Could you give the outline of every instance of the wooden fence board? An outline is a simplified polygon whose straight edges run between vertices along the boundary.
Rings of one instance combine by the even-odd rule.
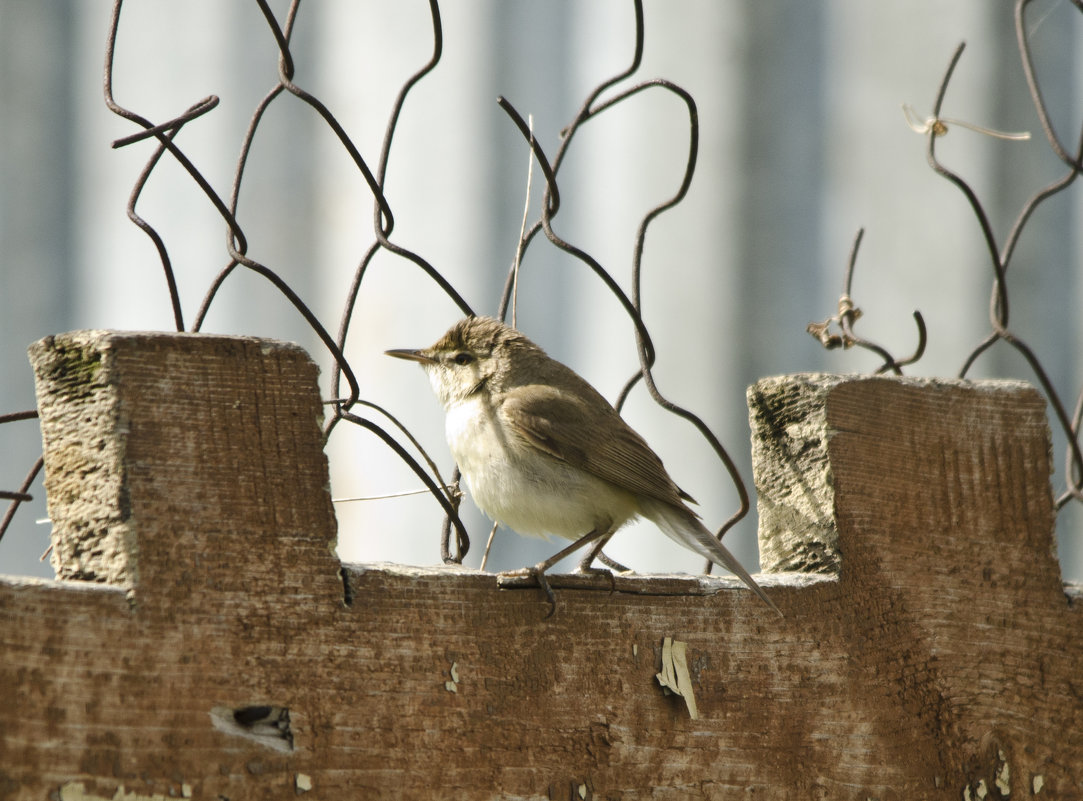
[[[33,348],[60,581],[0,578],[0,685],[11,693],[0,707],[0,798],[243,798],[668,799],[701,798],[979,799],[1083,796],[1083,632],[1079,591],[1063,586],[1053,551],[1048,431],[1041,398],[1026,385],[795,375],[761,381],[750,392],[766,589],[787,615],[782,620],[730,578],[619,576],[614,587],[594,577],[556,577],[559,610],[551,619],[536,588],[502,589],[494,576],[459,568],[339,564],[320,433],[315,368],[299,348],[231,337],[86,332],[49,338]],[[665,638],[687,643],[687,665],[699,717],[657,681]]]

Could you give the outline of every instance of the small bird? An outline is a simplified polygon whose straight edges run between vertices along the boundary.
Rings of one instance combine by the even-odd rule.
[[[420,363],[446,412],[446,439],[477,506],[488,516],[524,535],[556,535],[574,542],[551,558],[515,574],[534,575],[555,610],[555,597],[544,573],[566,555],[590,544],[577,569],[581,572],[602,572],[590,566],[616,531],[638,515],[650,520],[678,543],[734,573],[780,616],[781,611],[726,548],[721,545],[686,502],[693,501],[668,475],[660,458],[591,385],[570,368],[552,358],[519,331],[493,318],[471,316],[454,324],[433,346],[421,350],[386,350],[387,355]]]

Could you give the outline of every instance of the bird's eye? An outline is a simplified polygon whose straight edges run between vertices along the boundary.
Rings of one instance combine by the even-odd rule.
[[[474,361],[474,357],[470,353],[464,352],[460,352],[454,355],[453,360],[457,365],[466,365],[471,363]]]

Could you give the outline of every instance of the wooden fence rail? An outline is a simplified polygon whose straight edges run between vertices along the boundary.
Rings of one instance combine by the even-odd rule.
[[[536,588],[501,589],[495,576],[465,569],[340,564],[320,430],[316,368],[296,346],[262,340],[186,334],[79,332],[45,339],[30,348],[38,388],[57,581],[0,576],[0,798],[56,799],[246,798],[423,799],[999,799],[1083,797],[1083,618],[1080,589],[1063,585],[1054,551],[1049,434],[1041,396],[1024,384],[806,375],[763,380],[749,390],[765,588],[787,616],[782,620],[729,578],[628,576],[556,578],[559,607],[552,619]],[[659,674],[685,695],[665,694]]]

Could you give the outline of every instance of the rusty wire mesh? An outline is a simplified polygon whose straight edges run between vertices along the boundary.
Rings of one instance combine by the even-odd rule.
[[[219,98],[208,96],[163,122],[129,108],[113,92],[114,60],[124,2],[114,1],[105,47],[105,102],[113,113],[131,122],[137,131],[113,142],[114,149],[151,141],[155,145],[132,189],[127,208],[128,217],[150,239],[158,255],[176,330],[201,331],[222,287],[244,271],[261,277],[286,299],[315,334],[333,363],[325,434],[330,438],[339,426],[355,426],[371,433],[409,465],[446,514],[440,552],[445,561],[461,561],[469,546],[469,536],[458,514],[459,497],[453,476],[441,476],[434,462],[392,412],[365,398],[344,349],[369,267],[379,253],[391,254],[415,266],[466,315],[475,313],[463,296],[432,262],[395,239],[395,212],[385,193],[388,161],[394,149],[400,116],[411,94],[439,64],[443,49],[441,14],[436,0],[429,1],[431,56],[398,89],[377,156],[365,155],[327,105],[295,82],[295,55],[291,42],[301,4],[296,0],[279,16],[265,0],[256,0],[268,34],[274,38],[279,53],[277,77],[252,113],[234,168],[229,196],[219,195],[204,172],[176,141],[182,130],[218,108]],[[498,102],[531,150],[542,175],[544,197],[540,214],[526,227],[518,243],[516,263],[539,237],[576,259],[606,286],[631,322],[639,368],[627,381],[614,402],[621,409],[635,386],[641,384],[660,407],[688,421],[710,447],[732,481],[737,506],[716,531],[720,537],[749,513],[749,494],[732,457],[701,417],[665,398],[653,378],[657,352],[642,315],[641,276],[644,248],[653,222],[684,199],[695,173],[699,144],[697,105],[689,92],[667,79],[638,79],[645,37],[642,1],[630,4],[635,21],[634,53],[626,68],[598,83],[583,99],[578,111],[562,129],[558,149],[547,154],[510,98]],[[252,257],[239,206],[250,152],[267,112],[286,95],[311,107],[348,157],[372,197],[371,245],[360,255],[350,283],[342,291],[337,327],[322,319],[278,271]],[[554,230],[553,221],[561,209],[560,171],[580,132],[615,107],[647,92],[665,92],[680,101],[688,132],[684,172],[676,192],[645,212],[636,231],[626,293],[611,269]],[[998,246],[981,202],[966,181],[936,160],[935,143],[943,128],[929,126],[927,149],[930,166],[957,187],[970,202],[988,245],[993,276],[989,334],[969,355],[959,375],[966,376],[976,360],[999,340],[1021,352],[1048,399],[1066,439],[1065,487],[1058,495],[1058,508],[1083,499],[1083,458],[1079,452],[1083,391],[1071,411],[1045,372],[1038,356],[1009,328],[1007,271],[1019,236],[1038,206],[1065,192],[1081,171],[1083,143],[1067,147],[1050,122],[1024,33],[1028,0],[1018,0],[1015,15],[1019,49],[1032,99],[1049,145],[1064,165],[1064,176],[1031,197],[1002,246]],[[166,241],[154,224],[139,214],[140,196],[165,158],[181,166],[226,226],[225,263],[208,287],[194,315],[184,309]],[[928,338],[923,317],[916,311],[917,341],[911,356],[896,358],[885,348],[855,335],[853,328],[859,313],[850,293],[861,236],[859,232],[848,261],[843,299],[836,317],[810,328],[826,347],[864,347],[884,360],[877,371],[898,373],[924,355]],[[0,492],[9,503],[0,528],[1,537],[42,470],[38,459],[20,486]],[[496,315],[505,318],[511,306],[515,275],[510,269],[505,284],[492,296]],[[963,48],[959,47],[938,91],[932,117],[938,121],[948,84]],[[16,424],[35,415],[30,411],[0,416],[0,423]]]
[[[118,149],[153,139],[157,144],[134,185],[127,207],[128,218],[155,244],[178,332],[187,328],[174,268],[163,236],[138,210],[141,194],[166,154],[181,165],[227,226],[226,249],[228,260],[211,284],[187,331],[200,331],[220,289],[239,268],[254,272],[273,285],[292,305],[323,344],[334,363],[327,437],[342,423],[368,429],[408,464],[448,515],[440,550],[444,561],[461,562],[470,540],[458,513],[459,494],[454,482],[446,482],[414,436],[388,411],[360,397],[359,384],[343,350],[368,267],[377,253],[384,250],[415,264],[454,301],[465,316],[475,312],[439,270],[418,253],[392,240],[396,218],[383,192],[387,163],[394,144],[399,116],[412,89],[439,63],[443,47],[441,16],[436,0],[430,1],[432,57],[401,85],[390,114],[378,159],[372,168],[336,117],[323,102],[294,82],[295,69],[290,41],[301,3],[294,0],[280,20],[265,0],[256,1],[279,52],[277,81],[253,111],[235,168],[230,197],[222,198],[196,164],[175,141],[182,129],[218,107],[219,97],[207,96],[172,118],[159,123],[123,105],[113,93],[114,59],[124,2],[115,0],[106,45],[104,91],[108,109],[141,129],[112,143]],[[501,97],[499,103],[522,133],[539,163],[546,183],[541,217],[526,230],[518,246],[517,261],[540,231],[556,247],[574,256],[595,273],[615,295],[633,322],[641,369],[629,379],[616,404],[621,407],[633,387],[642,379],[655,403],[691,422],[713,449],[731,477],[739,499],[738,508],[718,530],[719,537],[750,511],[749,495],[735,465],[718,438],[698,416],[663,397],[650,373],[656,357],[649,332],[640,315],[640,262],[650,222],[683,199],[694,173],[698,147],[698,116],[692,95],[669,81],[658,79],[635,83],[606,98],[603,94],[633,77],[640,65],[644,39],[642,2],[633,3],[636,31],[632,62],[624,71],[601,82],[585,99],[578,114],[561,133],[561,146],[550,161],[511,102]],[[278,272],[249,256],[249,243],[238,217],[238,202],[250,150],[267,110],[285,93],[294,96],[316,111],[347,153],[374,198],[373,242],[362,257],[343,299],[338,328],[334,334]],[[686,109],[689,135],[686,169],[677,193],[645,214],[636,236],[631,298],[595,258],[558,235],[551,224],[561,205],[557,177],[561,164],[579,129],[620,102],[646,91],[666,91],[680,98]],[[40,462],[17,491],[3,494],[11,503],[0,536],[20,503],[30,498],[26,491],[40,469]],[[500,296],[498,317],[506,318],[512,294],[511,274]],[[33,417],[33,411],[9,416],[12,420]]]
[[[1040,206],[1065,193],[1083,170],[1083,127],[1066,140],[1056,131],[1035,70],[1027,26],[1027,11],[1033,0],[1017,0],[1013,11],[1017,47],[1030,97],[1046,142],[1062,166],[1061,176],[1034,192],[1022,206],[1003,242],[999,244],[988,212],[973,185],[938,158],[935,143],[959,122],[941,118],[951,78],[965,50],[965,42],[957,46],[936,92],[932,113],[919,131],[927,137],[926,153],[929,166],[939,176],[947,180],[964,195],[974,214],[988,253],[993,282],[989,307],[990,332],[968,354],[957,376],[965,379],[982,355],[1000,341],[1020,353],[1047,399],[1056,422],[1064,436],[1064,487],[1057,492],[1055,504],[1058,511],[1072,501],[1083,502],[1083,451],[1079,435],[1083,413],[1083,388],[1078,391],[1073,406],[1067,406],[1035,350],[1009,326],[1010,291],[1006,275],[1026,226]],[[918,342],[913,355],[897,360],[884,347],[857,336],[852,328],[862,312],[855,306],[851,294],[855,262],[864,231],[859,229],[848,260],[844,288],[836,317],[809,325],[807,330],[828,349],[858,347],[875,352],[884,362],[875,372],[902,374],[902,368],[919,360],[925,351],[927,331],[920,312],[914,311]],[[1008,138],[1024,138],[1016,134],[1001,135],[978,126],[978,131]],[[1083,14],[1083,4],[1075,2],[1073,6]]]

